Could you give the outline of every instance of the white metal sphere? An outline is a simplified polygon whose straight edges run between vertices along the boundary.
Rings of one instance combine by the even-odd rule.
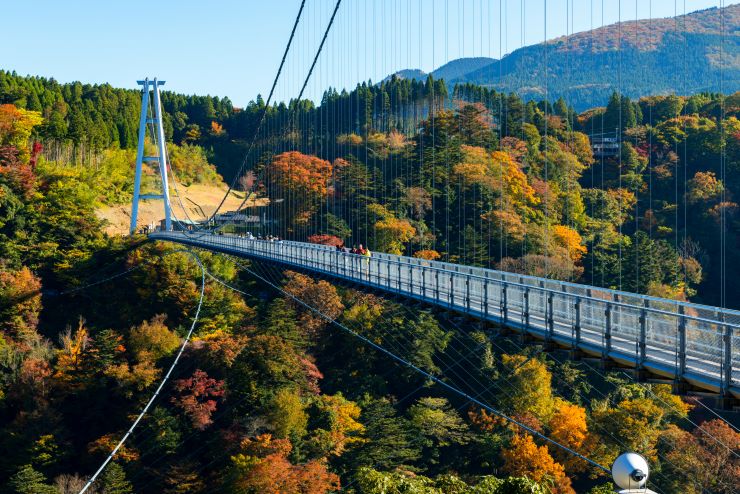
[[[649,467],[647,462],[644,457],[636,453],[629,452],[621,455],[613,462],[612,469],[613,481],[622,489],[638,489],[644,487],[647,483],[649,472]]]

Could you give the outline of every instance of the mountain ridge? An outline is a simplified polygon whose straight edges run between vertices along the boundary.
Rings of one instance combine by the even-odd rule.
[[[714,7],[673,17],[622,22],[551,39],[545,42],[520,48],[498,60],[481,58],[453,60],[430,72],[436,78],[443,78],[449,84],[473,83],[506,92],[517,92],[526,100],[545,98],[552,100],[562,97],[578,111],[603,105],[611,93],[617,91],[631,97],[676,93],[687,94],[698,92],[734,92],[740,90],[740,3],[722,8]],[[471,60],[491,61],[469,71],[460,70]],[[724,31],[720,32],[720,21],[724,20]],[[396,73],[411,73],[407,70]]]

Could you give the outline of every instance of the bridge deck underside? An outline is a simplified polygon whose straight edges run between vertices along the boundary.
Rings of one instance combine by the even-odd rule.
[[[177,232],[158,232],[150,235],[152,239],[170,241],[234,255],[277,263],[338,278],[463,313],[475,318],[501,324],[523,334],[576,350],[703,390],[740,398],[740,313],[716,308],[519,275],[486,269],[384,254],[374,254],[370,258],[339,252],[329,247],[297,242],[270,242],[229,235],[197,234]]]

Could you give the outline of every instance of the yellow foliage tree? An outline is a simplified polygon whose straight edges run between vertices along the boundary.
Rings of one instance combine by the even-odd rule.
[[[124,395],[129,398],[133,395],[133,390],[142,391],[153,385],[160,376],[161,370],[153,365],[155,364],[150,360],[144,360],[144,361],[131,365],[125,362],[112,365],[105,369],[105,375],[114,379],[121,388]]]
[[[170,354],[180,346],[180,338],[164,324],[166,316],[163,313],[154,317],[149,321],[144,321],[138,326],[132,328],[129,337],[129,346],[139,361],[152,360],[156,360],[162,357]]]
[[[523,355],[503,355],[502,360],[511,390],[506,396],[501,396],[501,401],[505,404],[507,409],[518,415],[533,415],[543,422],[548,422],[553,413],[554,403],[552,389],[552,376],[545,363],[535,358],[531,359]]]
[[[511,205],[513,209],[522,214],[530,207],[540,203],[534,188],[530,185],[526,176],[509,153],[504,151],[495,151],[490,153],[481,147],[462,145],[462,161],[453,168],[454,173],[462,180],[464,185],[468,186],[476,184],[486,187],[496,194],[503,195],[505,202]]]
[[[379,204],[372,204],[368,206],[368,212],[375,220],[373,232],[374,232],[374,248],[383,252],[400,255],[403,251],[404,244],[412,239],[416,234],[416,230],[409,221],[396,218],[391,211]]]
[[[357,404],[345,398],[340,394],[334,395],[321,395],[315,399],[315,405],[319,413],[329,425],[328,429],[316,429],[313,433],[312,441],[320,451],[333,455],[341,455],[348,445],[363,441],[364,426],[358,420],[361,410]]]
[[[342,145],[346,145],[357,146],[362,145],[363,141],[362,137],[354,133],[350,133],[348,134],[341,134],[337,136],[337,144]]]
[[[556,244],[566,249],[570,258],[575,262],[579,262],[587,252],[587,248],[582,244],[583,240],[579,233],[572,228],[562,225],[555,225],[552,230],[552,235]]]
[[[656,447],[665,411],[653,401],[647,398],[639,398],[630,400],[623,400],[613,408],[604,403],[596,403],[592,411],[592,421],[600,426],[599,430],[604,430],[612,436],[620,438],[625,447],[646,456],[650,461],[658,461]],[[612,451],[606,461],[612,461],[618,452]]]
[[[305,435],[308,422],[308,416],[305,410],[305,406],[298,395],[289,389],[283,388],[276,393],[272,400],[269,411],[268,416],[275,430],[275,433],[278,438],[288,438],[294,435],[301,437]]]

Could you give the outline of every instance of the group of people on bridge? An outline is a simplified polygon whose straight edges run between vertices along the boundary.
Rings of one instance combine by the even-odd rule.
[[[340,252],[354,254],[369,257],[371,256],[371,251],[367,248],[362,245],[364,244],[359,244],[359,247],[355,245],[351,248],[346,247],[343,242],[336,246],[336,250]]]
[[[256,236],[254,236],[251,232],[247,232],[246,235],[239,235],[242,237],[246,238],[250,240],[263,240],[271,242],[282,242],[280,238],[276,236],[269,234],[264,237],[260,234]]]

